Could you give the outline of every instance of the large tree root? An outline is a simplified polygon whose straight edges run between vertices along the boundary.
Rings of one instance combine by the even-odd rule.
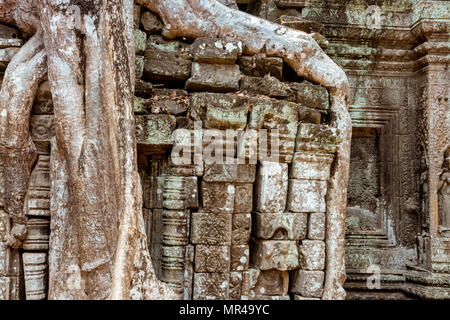
[[[215,37],[225,39],[242,41],[245,54],[264,53],[268,56],[279,56],[296,71],[298,75],[325,86],[330,90],[331,100],[331,125],[341,130],[343,140],[338,149],[328,193],[326,232],[327,256],[326,278],[323,299],[345,299],[345,293],[343,286],[345,279],[345,222],[349,165],[351,134],[351,122],[347,107],[349,86],[347,78],[343,70],[336,65],[323,51],[315,41],[306,33],[287,28],[227,7],[215,0],[137,0],[141,5],[145,6],[160,16],[165,25],[164,34],[168,37]]]
[[[28,187],[31,170],[37,156],[36,149],[31,139],[29,131],[29,123],[31,110],[39,83],[43,80],[47,72],[46,55],[43,49],[43,43],[42,32],[37,32],[19,51],[13,58],[6,70],[0,93],[0,158],[3,164],[3,174],[5,178],[5,211],[12,219],[12,228],[6,240],[9,245],[15,248],[19,248],[27,233],[26,224],[26,218],[24,210],[24,202]]]

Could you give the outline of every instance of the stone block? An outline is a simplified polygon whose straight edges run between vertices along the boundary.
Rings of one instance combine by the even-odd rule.
[[[190,59],[189,45],[186,44],[179,41],[168,40],[160,36],[150,35],[147,41],[147,48],[144,55],[145,56],[144,77],[147,80],[153,82],[183,82],[188,79],[191,73],[192,62]]]
[[[228,272],[230,271],[230,246],[221,246],[199,245],[195,245],[195,272],[217,273]],[[207,230],[204,231],[207,232]]]
[[[197,177],[193,176],[189,177],[185,177],[185,184],[186,202],[185,204],[186,208],[193,209],[197,209],[199,206],[198,188],[198,184]]]
[[[192,64],[191,78],[189,78],[186,84],[186,89],[193,91],[229,92],[239,90],[240,71],[238,65],[222,65],[216,64],[196,63],[196,62]]]
[[[248,244],[250,239],[252,223],[252,216],[249,212],[248,214],[233,214],[232,219],[232,245],[239,245]]]
[[[189,232],[189,222],[190,217],[189,214],[189,210],[163,210],[162,219],[162,243],[167,246],[184,246],[188,244]]]
[[[325,230],[326,218],[325,213],[311,213],[309,214],[308,223],[308,233],[307,238],[311,240],[324,240],[325,238]]]
[[[253,184],[237,184],[239,185],[235,185],[235,194],[234,213],[238,214],[241,213],[248,213],[252,212],[253,206]]]
[[[320,124],[321,122],[322,117],[322,113],[316,109],[309,108],[298,104],[299,116],[299,123],[303,123]]]
[[[227,183],[210,183],[202,180],[202,207],[205,212],[219,213],[224,214],[230,214],[234,212],[235,193],[235,189],[234,185]]]
[[[244,271],[248,269],[249,263],[249,258],[250,250],[248,245],[232,245],[231,248],[231,271]]]
[[[162,277],[161,280],[169,284],[175,291],[179,293],[184,290],[185,272],[186,246],[162,246],[161,272]]]
[[[29,184],[27,196],[27,206],[26,215],[29,217],[50,217],[50,190],[51,186],[50,175],[50,156],[40,154],[31,174]]]
[[[47,253],[31,253],[27,252],[23,254],[24,275],[25,285],[26,300],[43,300],[46,298],[47,280]]]
[[[12,277],[8,277],[0,276],[0,301],[9,300],[20,300],[21,296],[20,297],[21,286],[20,281],[20,277],[16,276]]]
[[[260,271],[252,289],[250,291],[250,297],[261,296],[283,296],[287,295],[289,287],[289,271],[267,270],[269,271]]]
[[[27,226],[28,232],[23,244],[23,248],[28,251],[47,251],[49,248],[50,224],[50,221],[46,219],[29,219],[27,222]]]
[[[234,300],[241,300],[242,292],[243,277],[243,273],[241,272],[230,272],[230,276],[229,295],[229,299]]]
[[[256,179],[256,193],[257,197],[256,202],[256,210],[259,212],[276,213],[285,211],[288,186],[288,165],[283,163],[269,162],[263,161],[260,164]]]
[[[338,129],[334,128],[324,125],[310,124],[306,123],[301,123],[298,128],[298,134],[297,132],[295,151],[306,151],[328,153],[332,154],[336,152],[337,147],[342,140],[340,136],[340,132]]]
[[[135,29],[134,31],[135,43],[135,51],[136,55],[144,55],[144,53],[146,49],[147,36],[146,33],[138,29]]]
[[[30,121],[30,131],[31,137],[34,142],[49,142],[55,134],[55,130],[54,117],[51,115],[32,115]]]
[[[302,83],[295,83],[291,84],[291,89],[295,91],[296,95],[296,99],[298,103],[304,106],[317,109],[325,110],[329,110],[329,96],[328,91],[326,88],[319,85],[315,85],[307,81],[303,81]]]
[[[286,98],[294,95],[294,92],[290,89],[289,85],[282,82],[276,78],[269,75],[262,78],[260,77],[252,77],[246,76],[241,79],[240,86],[240,91],[245,91],[251,94],[259,95],[263,95],[271,97]]]
[[[207,182],[219,182],[240,183],[244,183],[249,184],[254,183],[255,179],[256,169],[256,165],[244,164],[238,164],[234,163],[230,164],[224,163],[225,164],[215,163],[205,163],[205,169],[203,179]]]
[[[142,7],[139,5],[134,4],[133,17],[134,26],[135,28],[139,28],[140,22],[141,17]]]
[[[252,264],[263,270],[269,270],[274,269],[282,271],[293,270],[299,267],[297,243],[295,241],[283,240],[255,240],[253,249],[251,253],[251,258]]]
[[[318,240],[303,240],[299,247],[299,260],[301,269],[306,270],[315,271],[319,271],[325,269],[325,242]]]
[[[229,299],[230,275],[229,273],[194,273],[193,296],[193,300],[225,300]]]
[[[285,212],[283,213],[255,213],[254,218],[254,228],[256,237],[260,239],[269,240],[302,240],[306,238],[307,228],[307,213],[299,213]]]
[[[135,84],[135,95],[142,98],[151,98],[153,93],[153,87],[151,83],[147,82],[144,81],[138,78],[137,77]]]
[[[138,114],[144,114],[148,113],[147,109],[149,106],[149,99],[147,99],[140,97],[134,96],[133,101],[133,107],[135,115]]]
[[[197,38],[194,42],[192,46],[192,51],[193,57],[195,62],[215,64],[235,64],[238,57],[242,55],[242,43],[239,41],[228,41],[219,39],[211,38]]]
[[[183,98],[175,95],[170,97],[165,98],[163,97],[153,98],[150,104],[151,112],[155,114],[160,114],[165,113],[173,115],[178,116],[182,115],[186,113],[188,109],[188,98]]]
[[[159,154],[163,153],[172,146],[172,133],[176,128],[176,118],[171,115],[141,115],[136,117],[136,137],[139,149],[146,154]]]
[[[290,291],[301,296],[309,298],[321,298],[323,293],[323,288],[324,280],[325,276],[323,271],[315,271],[297,270],[293,272],[293,279],[292,279]]]
[[[280,24],[283,26],[305,32],[309,34],[314,32],[322,34],[324,33],[324,25],[316,21],[314,21],[303,19],[299,17],[287,15],[284,15],[280,17]]]
[[[325,198],[327,191],[327,181],[305,180],[289,179],[289,188],[287,202],[287,210],[293,212],[300,212],[311,213],[316,212],[321,213],[325,212],[326,208],[326,202]]]
[[[265,57],[257,55],[253,56],[243,56],[239,59],[239,63],[241,70],[244,74],[248,76],[259,77],[263,77],[269,74],[279,80],[282,80],[283,74],[283,59],[278,57]]]
[[[142,26],[144,31],[148,34],[155,34],[161,32],[161,31],[163,27],[162,23],[160,19],[157,15],[152,12],[148,11],[144,11],[141,16],[140,22]]]
[[[135,76],[137,79],[141,79],[143,77],[145,65],[145,61],[144,56],[138,55],[136,55],[135,58]]]
[[[219,214],[211,213],[193,212],[191,216],[191,233],[190,235],[192,244],[219,245],[231,245],[231,238],[232,216],[231,214]]]
[[[319,153],[315,152],[301,151],[299,152],[295,152],[290,172],[290,178],[294,179],[317,180],[327,181],[330,177],[330,171],[334,156],[330,154]]]
[[[163,198],[164,199],[163,204],[164,209],[176,210],[184,210],[186,207],[186,198],[187,200],[185,181],[185,177],[167,175],[165,178]]]
[[[282,8],[302,8],[310,6],[310,1],[312,0],[273,0],[277,7]]]

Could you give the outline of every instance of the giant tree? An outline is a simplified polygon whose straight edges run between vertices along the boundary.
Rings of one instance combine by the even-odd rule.
[[[72,299],[172,299],[174,295],[170,288],[156,279],[148,251],[142,216],[140,184],[137,169],[137,158],[133,108],[132,104],[134,84],[133,0],[3,0],[0,4],[0,22],[16,25],[26,35],[31,37],[8,66],[0,93],[0,145],[6,183],[5,208],[13,222],[8,241],[11,246],[18,247],[26,234],[24,206],[23,202],[36,152],[28,130],[29,117],[37,86],[48,74],[54,106],[56,129],[56,138],[52,141],[51,160],[52,188],[52,216],[49,297],[53,299],[67,298]],[[345,74],[321,49],[311,36],[303,32],[290,29],[227,7],[215,0],[136,0],[142,5],[159,15],[164,23],[163,34],[167,37],[213,37],[242,41],[244,53],[281,57],[301,76],[329,88],[331,99],[331,124],[341,130],[343,141],[339,147],[328,194],[326,243],[327,247],[327,264],[324,299],[341,299],[346,296],[342,286],[345,279],[344,260],[344,236],[351,125],[347,109],[348,83]]]

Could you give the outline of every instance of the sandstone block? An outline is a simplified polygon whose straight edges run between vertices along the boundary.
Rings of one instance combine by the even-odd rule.
[[[307,151],[327,153],[335,153],[338,145],[341,141],[340,135],[340,131],[337,129],[329,127],[325,125],[310,124],[306,123],[301,123],[298,128],[295,151]]]
[[[293,274],[293,279],[291,283],[291,287],[290,291],[301,296],[309,298],[320,298],[323,293],[323,285],[325,276],[323,271],[316,271],[296,270]]]
[[[255,77],[263,77],[269,74],[279,80],[282,80],[283,70],[283,59],[278,57],[264,57],[255,55],[257,56],[243,56],[239,59],[239,63],[241,70],[245,75]]]
[[[189,210],[164,210],[162,217],[162,237],[163,235],[162,244],[169,246],[184,246],[188,244],[189,232]]]
[[[29,253],[27,252],[23,254],[24,275],[25,281],[25,291],[27,300],[44,300],[46,297],[46,292],[47,284],[46,280],[47,276],[47,253]]]
[[[176,127],[176,118],[171,115],[143,115],[139,116],[136,116],[136,138],[141,151],[150,154],[155,153],[159,154],[166,150],[172,146],[172,133]]]
[[[309,214],[308,223],[308,236],[307,234],[308,239],[313,240],[324,240],[325,238],[325,229],[326,217],[324,213],[311,213]]]
[[[230,275],[229,273],[194,273],[193,296],[193,300],[224,300],[229,299]]]
[[[202,180],[202,188],[203,210],[206,212],[219,213],[226,214],[230,214],[234,212],[235,190],[234,185],[227,183],[210,183]]]
[[[230,272],[230,246],[219,246],[199,245],[195,245],[195,272],[219,273],[224,272]],[[207,232],[207,230],[204,231]]]
[[[268,240],[301,240],[305,239],[307,230],[307,214],[303,213],[298,213],[287,212],[283,213],[256,213],[254,216],[254,228],[257,238]]]
[[[310,4],[310,0],[274,0],[274,3],[280,8],[301,8],[308,7]]]
[[[147,36],[146,33],[138,29],[135,29],[134,31],[135,43],[135,49],[136,55],[144,55],[144,54],[146,47]]]
[[[186,89],[193,91],[229,92],[239,90],[240,71],[238,65],[223,65],[215,64],[193,63],[191,72],[192,76],[188,80],[186,84]]]
[[[165,179],[163,198],[164,198],[163,204],[164,208],[174,210],[184,210],[186,206],[186,200],[187,196],[186,195],[185,178],[177,176],[166,176]]]
[[[294,93],[287,84],[284,83],[274,77],[266,76],[262,78],[258,77],[252,77],[246,76],[241,79],[240,85],[240,89],[249,93],[257,95],[263,95],[267,96],[272,97],[284,98],[292,96]]]
[[[296,16],[295,16],[284,15],[280,17],[280,24],[283,26],[298,30],[303,31],[309,34],[314,32],[322,34],[324,33],[324,25],[318,22],[304,19],[301,18]]]
[[[217,245],[231,245],[231,238],[232,216],[231,214],[219,214],[211,213],[193,212],[191,216],[191,242],[194,244]]]
[[[27,224],[28,232],[25,240],[23,244],[23,248],[28,251],[45,251],[49,249],[50,224],[50,221],[46,219],[28,219]]]
[[[139,97],[146,98],[150,98],[152,95],[153,91],[153,87],[151,83],[147,82],[144,81],[138,78],[137,77],[135,84],[135,95]]]
[[[141,17],[140,22],[142,25],[144,31],[148,34],[152,34],[159,33],[162,29],[163,26],[161,21],[159,17],[155,14],[154,13],[149,11],[146,11],[142,13]]]
[[[229,298],[232,300],[241,300],[242,292],[243,277],[243,273],[241,272],[230,272],[230,277],[229,294]]]
[[[256,165],[244,164],[231,164],[223,163],[225,164],[215,163],[207,163],[205,165],[204,178],[203,176],[204,181],[209,182],[221,182],[240,183],[244,183],[249,184],[255,182]]]
[[[299,247],[299,257],[300,265],[301,269],[313,271],[319,271],[325,269],[325,242],[318,240],[304,240]]]
[[[43,81],[39,86],[38,91],[37,89],[35,100],[33,105],[32,114],[53,114],[53,105],[50,85],[49,81]]]
[[[198,186],[198,184],[197,177],[193,176],[189,177],[186,177],[185,182],[186,201],[185,206],[190,209],[195,209],[199,207]]]
[[[232,244],[237,245],[248,244],[250,238],[252,222],[252,216],[249,212],[248,214],[233,214],[232,219]]]
[[[254,248],[251,253],[251,259],[253,264],[262,270],[269,270],[274,269],[282,271],[293,270],[299,267],[298,254],[298,249],[295,241],[277,240],[256,240]]]
[[[178,41],[168,40],[160,36],[153,35],[148,37],[147,48],[144,55],[145,56],[144,77],[147,80],[153,82],[182,82],[188,79],[191,73],[192,61],[190,60],[189,45],[183,43]]]
[[[297,179],[316,180],[320,180],[327,181],[330,177],[330,171],[334,156],[330,154],[317,153],[313,152],[302,151],[298,152],[295,152],[290,172],[290,178]]]
[[[231,271],[244,271],[248,269],[249,263],[249,258],[250,250],[248,245],[232,245],[231,248]]]
[[[239,213],[251,213],[253,208],[253,184],[237,184],[239,185],[235,185],[235,194],[234,213],[238,214]]]
[[[242,53],[242,43],[240,42],[221,40],[223,39],[207,38],[197,38],[194,42],[192,46],[192,50],[194,61],[203,63],[218,64],[235,64],[236,60]]]
[[[161,272],[163,281],[169,283],[172,288],[179,292],[183,290],[184,279],[185,271],[185,266],[186,246],[162,246]]]
[[[254,285],[250,292],[250,296],[283,296],[287,295],[289,287],[289,271],[267,270],[269,271],[260,271]]]
[[[324,110],[329,110],[329,96],[328,91],[326,88],[319,85],[315,85],[307,81],[303,81],[305,82],[291,84],[291,89],[296,92],[296,96],[297,102],[307,107]]]
[[[288,185],[287,176],[288,178],[288,164],[263,161],[260,164],[256,180],[256,193],[258,197],[256,200],[256,211],[261,212],[274,213],[283,212],[286,206],[286,201]]]
[[[327,181],[305,180],[289,179],[289,189],[287,203],[287,210],[293,212],[304,212],[308,213],[315,212],[321,213],[325,212],[326,208],[326,203],[325,198],[327,191]]]

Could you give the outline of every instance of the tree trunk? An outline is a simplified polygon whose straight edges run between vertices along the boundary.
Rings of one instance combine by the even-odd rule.
[[[349,86],[347,78],[343,70],[336,65],[324,52],[311,36],[303,32],[287,28],[260,18],[227,7],[216,0],[138,0],[137,2],[158,14],[164,23],[165,28],[163,32],[166,37],[213,37],[225,39],[242,41],[244,54],[252,55],[259,53],[280,57],[296,71],[298,75],[327,87],[331,96],[331,125],[341,130],[342,143],[339,145],[327,196],[326,233],[327,257],[326,275],[323,299],[345,299],[345,291],[343,287],[345,280],[345,223],[350,154],[351,132],[351,121],[348,111],[348,96]]]
[[[132,105],[134,80],[133,0],[73,2],[50,0],[45,0],[42,7],[41,16],[45,37],[45,47],[48,57],[48,72],[55,112],[56,138],[52,145],[52,213],[49,292],[49,299],[123,299],[134,298],[147,299],[170,298],[170,290],[155,278],[146,246],[137,162],[134,114]]]

